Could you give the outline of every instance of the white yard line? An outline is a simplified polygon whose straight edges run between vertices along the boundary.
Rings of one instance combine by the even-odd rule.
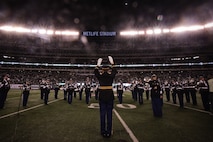
[[[208,114],[212,115],[212,113],[208,111],[203,110],[190,107],[184,106],[184,108],[185,108],[199,112]],[[180,105],[171,103],[167,102],[163,102],[166,104],[175,106],[180,107],[178,106]]]
[[[34,109],[45,105],[46,104],[41,104],[39,105],[38,105],[25,109],[15,112],[11,113],[6,115],[0,116],[0,120],[1,119],[15,115],[19,113],[21,113]],[[56,99],[58,100],[54,100],[47,103],[50,104],[56,102],[60,100],[63,100],[61,99]]]
[[[126,131],[129,135],[133,142],[140,142],[138,140],[131,130],[125,122],[121,117],[118,112],[114,109],[113,110],[114,112],[121,123],[125,129]]]

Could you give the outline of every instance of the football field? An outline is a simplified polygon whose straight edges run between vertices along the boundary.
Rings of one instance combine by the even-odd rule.
[[[67,101],[63,100],[63,91],[59,91],[59,98],[55,100],[53,90],[51,90],[49,98],[49,105],[43,105],[43,100],[40,99],[40,90],[31,90],[27,108],[19,107],[21,97],[21,90],[15,90],[11,89],[9,92],[4,109],[0,110],[0,142],[103,142],[129,142],[133,141],[148,142],[197,142],[212,141],[213,137],[213,115],[207,112],[203,111],[202,103],[199,94],[197,94],[198,104],[197,106],[185,103],[186,109],[181,109],[177,106],[173,105],[172,101],[163,103],[163,118],[157,118],[153,117],[153,114],[150,100],[146,100],[144,94],[144,104],[140,105],[132,99],[130,92],[126,91],[124,95],[122,108],[117,106],[118,100],[115,95],[115,100],[113,118],[113,135],[109,138],[103,138],[100,134],[100,123],[99,116],[98,101],[92,96],[89,107],[88,106],[85,101],[85,95],[82,100],[79,100],[78,92],[71,105],[67,103]],[[136,108],[129,108],[130,104],[136,106]]]

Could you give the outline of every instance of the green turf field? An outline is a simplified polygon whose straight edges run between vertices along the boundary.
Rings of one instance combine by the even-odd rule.
[[[40,100],[39,90],[31,90],[28,103],[28,108],[40,105],[39,107],[21,113],[21,110],[27,110],[21,107],[19,115],[16,114],[11,116],[0,119],[0,142],[103,142],[120,142],[124,141],[131,142],[132,140],[115,114],[113,116],[113,136],[110,138],[103,138],[100,134],[99,109],[95,108],[94,109],[88,108],[88,106],[85,102],[85,97],[81,102],[78,98],[78,92],[77,94],[77,98],[74,98],[71,105],[63,100],[63,92],[59,91],[59,98],[56,102],[52,91],[51,90],[49,101],[55,101],[46,105],[42,105],[44,101]],[[213,138],[213,116],[208,114],[189,109],[180,109],[176,106],[168,104],[163,105],[163,118],[157,118],[153,117],[152,109],[150,100],[144,100],[144,104],[140,105],[136,102],[133,101],[129,92],[125,92],[123,100],[126,103],[136,105],[137,109],[125,109],[116,107],[118,101],[116,96],[115,99],[115,110],[119,113],[121,117],[125,122],[138,140],[144,142],[210,142]],[[18,108],[21,90],[10,90],[8,96],[4,109],[0,111],[0,117],[2,117],[13,112],[18,111]],[[190,104],[186,104],[186,106],[199,109],[203,109],[199,94],[197,94],[198,106],[195,107]],[[98,103],[92,96],[91,103]]]

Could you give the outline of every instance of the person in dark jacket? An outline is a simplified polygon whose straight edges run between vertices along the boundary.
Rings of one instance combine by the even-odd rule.
[[[114,79],[116,74],[117,74],[117,70],[113,67],[114,63],[112,56],[108,56],[108,57],[110,64],[110,65],[105,66],[101,66],[102,60],[102,58],[99,58],[97,64],[96,69],[95,67],[94,73],[98,80],[100,85],[99,88],[99,97],[100,115],[101,131],[101,135],[104,137],[110,137],[112,133],[112,113],[114,102],[114,95],[112,85]]]
[[[151,98],[153,113],[155,117],[162,117],[162,97],[160,83],[157,79],[157,77],[154,73],[151,78],[151,82],[150,80],[149,82],[151,89]]]
[[[0,82],[0,109],[3,109],[5,104],[6,98],[7,100],[7,95],[10,89],[10,84],[9,79],[10,81],[9,74],[4,74],[1,79]]]
[[[200,76],[200,79],[198,83],[197,84],[198,90],[199,88],[199,93],[200,93],[204,109],[204,110],[209,111],[210,111],[210,105],[209,101],[210,103],[209,98],[209,89],[208,84],[204,77],[205,76]]]
[[[22,87],[23,91],[23,107],[26,107],[27,105],[28,100],[30,93],[31,87],[31,83],[30,85],[29,81],[26,81],[23,85]]]

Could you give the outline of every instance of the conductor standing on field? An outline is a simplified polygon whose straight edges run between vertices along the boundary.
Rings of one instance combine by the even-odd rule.
[[[151,89],[151,95],[152,105],[153,113],[155,117],[162,117],[162,96],[161,92],[160,83],[158,80],[156,75],[154,73],[151,78],[151,82],[150,80],[149,82]]]
[[[112,88],[112,84],[114,79],[117,72],[117,70],[113,67],[114,63],[113,58],[110,56],[108,56],[108,57],[110,64],[111,65],[105,65],[101,66],[102,60],[104,59],[100,58],[98,59],[96,69],[95,67],[94,73],[98,80],[100,85],[99,90],[99,97],[100,115],[101,131],[101,135],[104,137],[109,137],[111,136],[112,126],[112,113],[114,100],[114,96]]]

